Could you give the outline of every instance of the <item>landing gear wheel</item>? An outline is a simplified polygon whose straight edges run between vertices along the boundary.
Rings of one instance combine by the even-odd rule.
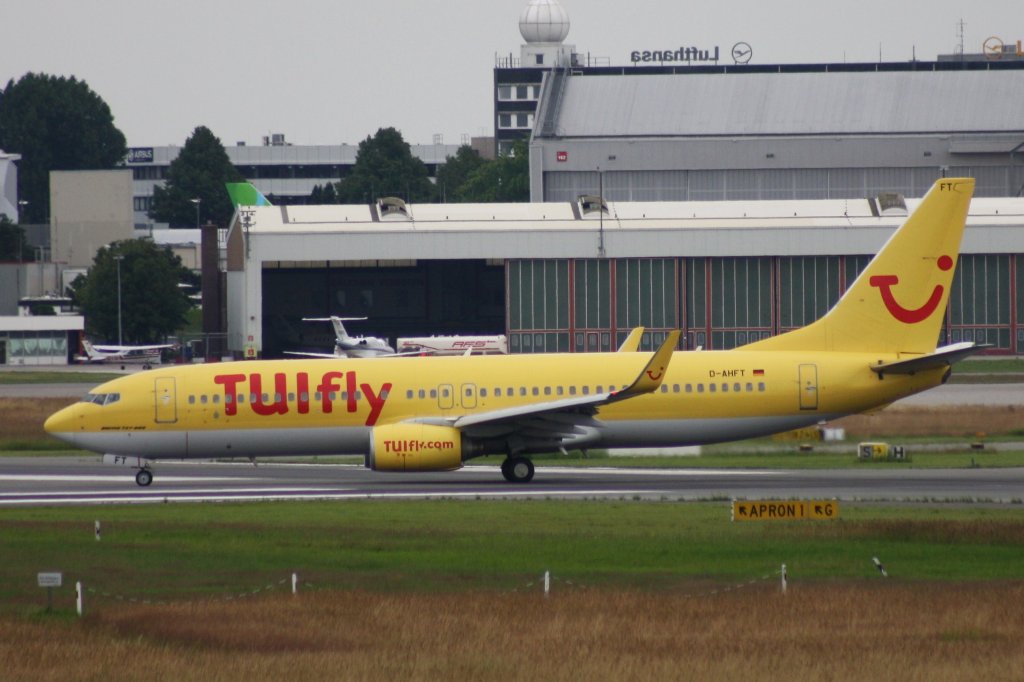
[[[507,481],[514,483],[526,483],[532,480],[535,470],[533,463],[529,458],[523,457],[509,457],[501,465],[502,474]]]
[[[153,477],[152,472],[147,469],[140,469],[137,473],[135,478],[138,485],[142,487],[147,487],[152,483]]]

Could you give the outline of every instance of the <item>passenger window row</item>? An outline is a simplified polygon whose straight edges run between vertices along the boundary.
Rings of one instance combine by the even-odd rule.
[[[490,392],[493,397],[503,397],[552,396],[557,397],[598,394],[605,393],[605,384],[599,384],[592,387],[588,385],[580,386],[506,387],[494,387]],[[661,393],[738,393],[745,392],[749,393],[766,391],[766,383],[738,382],[731,383],[723,382],[719,384],[712,383],[682,384],[663,384],[659,387]],[[425,399],[450,398],[452,388],[442,387],[438,389],[407,389],[406,399]],[[489,389],[485,387],[480,387],[478,393],[482,399],[489,396]],[[466,387],[464,390],[467,397],[471,396],[474,389]],[[614,385],[607,385],[607,391],[621,390]],[[622,390],[628,386],[621,386]]]

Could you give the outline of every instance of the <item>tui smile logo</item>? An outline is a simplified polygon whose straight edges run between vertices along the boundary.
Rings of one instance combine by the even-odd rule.
[[[878,288],[884,304],[891,315],[899,321],[908,324],[916,324],[928,318],[933,314],[942,298],[944,289],[942,285],[936,285],[927,301],[921,306],[915,309],[908,309],[898,303],[892,290],[893,286],[899,283],[898,275],[876,275],[869,279],[870,286]],[[941,271],[948,271],[953,265],[953,259],[946,254],[938,258],[937,265]]]

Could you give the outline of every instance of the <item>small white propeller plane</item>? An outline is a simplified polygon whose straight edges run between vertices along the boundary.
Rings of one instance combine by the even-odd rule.
[[[161,350],[173,348],[175,344],[133,345],[95,345],[83,338],[82,345],[85,355],[75,355],[75,362],[90,364],[98,363],[111,364],[143,364],[146,369],[153,365],[161,364]]]

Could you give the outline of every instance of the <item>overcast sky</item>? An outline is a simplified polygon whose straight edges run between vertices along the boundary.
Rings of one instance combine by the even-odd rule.
[[[282,133],[295,144],[356,143],[385,125],[397,127],[409,143],[430,143],[437,133],[448,143],[459,143],[463,135],[492,135],[492,71],[496,54],[518,56],[522,41],[517,21],[528,0],[245,0],[0,0],[0,85],[31,71],[82,78],[108,103],[130,146],[181,145],[196,125],[208,125],[226,146],[241,140],[258,145],[263,134]],[[753,63],[886,61],[927,60],[953,52],[958,42],[958,23],[963,19],[966,52],[980,52],[983,40],[995,34],[1008,43],[1024,37],[1024,7],[1019,0],[931,0],[925,4],[903,0],[742,0],[691,2],[676,0],[560,0],[572,23],[566,43],[614,65],[628,65],[631,50],[720,47],[725,64],[732,44],[743,40],[753,46]]]

